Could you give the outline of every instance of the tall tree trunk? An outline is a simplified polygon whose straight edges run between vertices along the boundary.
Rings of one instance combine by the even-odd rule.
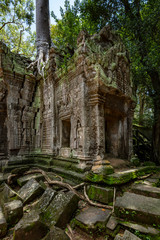
[[[50,26],[49,7],[49,0],[36,0],[36,38],[37,54],[38,63],[37,65],[39,71],[43,62],[45,64],[48,59],[49,55],[49,50],[51,42],[50,35]]]

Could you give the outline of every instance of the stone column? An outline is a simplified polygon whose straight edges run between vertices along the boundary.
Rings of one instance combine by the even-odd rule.
[[[90,99],[91,115],[91,120],[90,118],[91,124],[90,134],[91,138],[91,150],[93,155],[92,170],[91,168],[93,175],[92,173],[90,177],[89,175],[89,179],[92,179],[92,176],[98,175],[95,177],[100,180],[104,178],[107,175],[113,173],[113,168],[107,160],[103,160],[105,152],[105,107],[104,109],[105,98],[104,96],[97,93],[92,95],[91,95]]]
[[[93,155],[95,159],[103,159],[105,151],[105,127],[104,108],[105,98],[104,96],[97,93],[92,95],[91,95],[90,99],[91,113],[91,132],[92,130],[91,137],[91,141],[92,147],[91,145]]]

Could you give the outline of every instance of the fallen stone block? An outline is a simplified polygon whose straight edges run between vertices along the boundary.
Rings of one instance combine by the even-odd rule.
[[[151,185],[141,184],[134,184],[131,189],[134,193],[146,196],[154,198],[159,198],[160,200],[160,188],[149,186]]]
[[[15,200],[4,204],[4,212],[7,223],[7,224],[12,226],[14,225],[22,218],[23,214],[23,206],[22,201],[18,200]]]
[[[18,192],[18,194],[21,198],[24,204],[31,202],[33,200],[41,194],[42,194],[44,190],[41,186],[35,179],[32,179],[28,181]]]
[[[4,237],[6,235],[7,231],[7,225],[6,220],[2,211],[2,209],[0,206],[0,238]]]
[[[1,205],[2,205],[7,202],[13,201],[12,200],[12,198],[16,196],[15,192],[5,183],[4,182],[1,186],[1,188],[0,201]]]
[[[50,231],[43,239],[44,240],[69,240],[70,238],[66,235],[65,231],[61,229],[54,226],[53,226]]]
[[[127,230],[125,230],[123,237],[124,240],[141,240],[141,239]]]
[[[104,182],[109,185],[117,184],[118,185],[126,183],[132,180],[138,178],[136,177],[144,176],[144,175],[158,171],[159,169],[158,167],[150,166],[145,166],[147,167],[142,167],[134,169],[126,170],[127,171],[118,172],[108,175],[105,177]]]
[[[44,222],[50,227],[54,225],[61,228],[65,228],[67,223],[69,222],[72,217],[73,213],[74,213],[78,206],[78,197],[72,192],[65,193],[63,192],[59,192],[51,202],[47,209],[42,213],[41,214],[42,221]]]
[[[113,239],[116,240],[124,240],[123,237],[118,234],[117,234],[115,238]]]
[[[114,238],[119,231],[120,229],[120,225],[116,217],[112,216],[111,216],[108,221],[106,225],[106,226],[105,230],[108,235]]]
[[[44,176],[42,174],[36,173],[38,174],[32,174],[21,177],[17,179],[17,183],[21,186],[22,186],[28,182],[29,180],[34,179],[38,181],[44,179]]]
[[[41,212],[46,210],[46,209],[49,205],[53,199],[56,195],[56,191],[50,188],[47,188],[39,200],[35,207],[36,211],[40,213]]]
[[[119,223],[123,226],[134,230],[135,231],[137,231],[144,234],[155,235],[156,235],[160,234],[160,230],[159,230],[147,225],[143,225],[131,222],[121,221],[119,219]]]
[[[120,234],[116,235],[117,236],[113,239],[116,240],[141,240],[141,239],[127,230],[126,229],[123,236],[118,235]]]
[[[113,216],[111,216],[106,226],[109,230],[114,231],[116,228],[118,224],[118,223],[117,219]]]
[[[94,171],[89,171],[89,172],[85,174],[85,179],[88,181],[97,183],[100,182],[105,182],[106,177],[114,172],[114,170],[112,166],[110,165],[102,165],[100,166],[95,166],[91,169]]]
[[[125,192],[123,196],[121,197],[117,197],[115,205],[115,213],[118,217],[123,218],[128,221],[128,220],[136,222],[149,224],[152,225],[153,223],[157,225],[157,227],[160,223],[160,199],[148,197],[141,195],[136,194],[128,192]]]
[[[39,240],[43,238],[48,232],[49,230],[47,226],[43,223],[40,221],[40,217],[38,213],[35,211],[33,211],[29,213],[23,216],[23,217],[17,224],[14,229],[13,238],[13,240]]]
[[[85,230],[92,229],[96,229],[100,227],[101,229],[104,228],[105,228],[107,222],[111,214],[111,211],[107,209],[105,209],[94,207],[88,207],[88,208],[81,212],[80,213],[80,214],[75,217],[76,221],[76,225],[80,226],[82,228],[87,229]]]
[[[100,202],[106,204],[113,202],[113,195],[114,193],[113,188],[106,188],[98,186],[92,185],[88,187],[87,191],[88,197],[92,200]]]

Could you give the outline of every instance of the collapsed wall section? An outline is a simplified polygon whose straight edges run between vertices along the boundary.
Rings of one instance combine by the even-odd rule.
[[[29,153],[32,149],[39,148],[39,141],[38,137],[40,129],[40,93],[38,85],[32,71],[29,71],[27,68],[30,62],[28,59],[12,53],[10,51],[3,43],[0,43],[0,105],[3,109],[0,114],[4,116],[0,119],[2,121],[0,125],[3,130],[1,133],[1,139],[3,139],[3,144],[1,144],[1,149],[4,144],[4,150],[0,150],[11,155],[24,154]]]

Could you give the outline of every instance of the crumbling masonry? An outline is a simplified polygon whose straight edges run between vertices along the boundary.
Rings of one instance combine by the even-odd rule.
[[[68,64],[67,69],[58,68],[60,57],[53,48],[50,51],[50,60],[46,69],[45,80],[39,77],[35,77],[32,71],[27,69],[29,61],[22,57],[11,53],[7,47],[2,43],[0,45],[0,154],[11,157],[16,155],[20,156],[30,154],[47,154],[55,156],[78,158],[82,166],[97,160],[105,159],[107,154],[125,159],[129,159],[132,153],[132,123],[134,103],[131,97],[130,66],[128,54],[118,35],[109,29],[109,27],[105,27],[97,34],[91,37],[84,32],[81,32],[77,41],[78,46],[73,57]]]

